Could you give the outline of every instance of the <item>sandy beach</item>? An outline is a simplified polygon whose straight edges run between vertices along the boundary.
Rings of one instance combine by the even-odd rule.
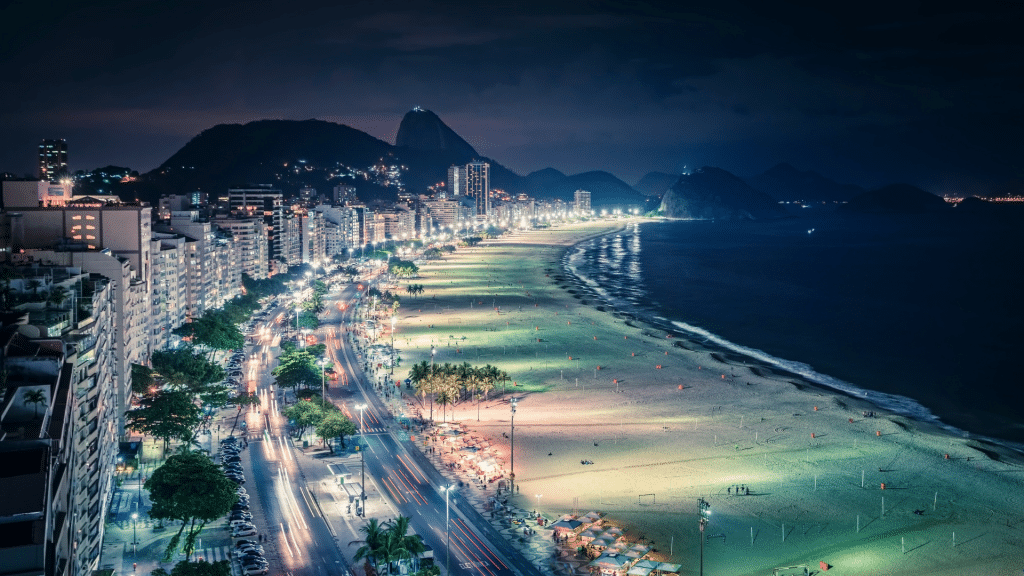
[[[395,376],[404,378],[411,364],[424,360],[444,363],[498,366],[512,377],[503,395],[500,387],[483,403],[465,401],[444,413],[434,404],[434,421],[455,419],[474,434],[488,438],[508,468],[511,395],[519,398],[515,418],[515,467],[518,505],[554,516],[575,512],[604,512],[606,522],[624,528],[626,539],[652,544],[657,559],[682,565],[681,574],[698,574],[698,497],[712,504],[704,553],[705,573],[720,575],[770,575],[775,567],[805,564],[815,572],[823,560],[836,575],[912,574],[917,575],[1020,574],[1024,566],[1024,466],[1017,455],[907,419],[748,360],[648,326],[604,307],[564,272],[561,262],[565,249],[585,238],[615,231],[623,222],[604,221],[564,225],[487,241],[424,264],[415,283],[424,285],[424,294],[410,298],[400,283],[402,298],[395,339],[403,363]],[[420,412],[430,418],[429,402]]]

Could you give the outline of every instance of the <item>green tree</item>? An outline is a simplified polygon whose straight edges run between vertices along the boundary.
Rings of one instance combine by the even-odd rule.
[[[378,551],[377,559],[385,564],[390,574],[392,564],[403,561],[410,562],[416,555],[426,550],[422,541],[418,536],[408,534],[410,518],[399,515],[394,521],[389,522],[384,534],[384,538]]]
[[[390,263],[388,269],[389,273],[397,277],[404,278],[409,278],[414,277],[418,274],[419,270],[418,266],[411,261],[399,260],[396,259]]]
[[[371,518],[359,529],[364,535],[364,539],[350,542],[349,545],[356,544],[362,544],[357,550],[353,558],[357,562],[361,559],[366,559],[368,570],[366,570],[367,576],[369,576],[373,568],[373,564],[377,562],[379,553],[383,546],[386,535],[386,524],[381,524],[377,518]]]
[[[316,404],[310,401],[300,401],[295,404],[286,408],[283,413],[293,424],[297,428],[300,438],[309,427],[316,427],[325,416],[323,409]]]
[[[38,418],[38,409],[40,405],[46,404],[47,400],[46,394],[42,390],[36,389],[25,391],[23,398],[23,402],[25,405],[34,404],[34,418]]]
[[[324,442],[333,453],[333,448],[331,441],[335,438],[340,438],[341,446],[344,449],[344,436],[349,435],[354,435],[356,431],[356,427],[352,421],[342,413],[336,411],[332,411],[324,416],[320,422],[316,425],[316,433]]]
[[[236,322],[232,322],[226,313],[220,310],[209,310],[202,317],[194,319],[174,330],[175,334],[188,339],[195,346],[208,349],[211,353],[216,350],[229,350],[242,348],[246,340],[239,330]]]
[[[296,388],[302,385],[308,386],[314,383],[319,384],[322,377],[320,369],[312,355],[305,350],[298,350],[290,353],[282,354],[279,358],[279,365],[270,373],[275,377],[277,385],[287,388]]]
[[[151,369],[143,365],[133,363],[131,366],[131,375],[132,381],[131,388],[134,395],[141,396],[149,393],[149,389],[155,383]]]
[[[47,299],[47,304],[48,304],[54,307],[61,307],[63,304],[71,295],[68,289],[62,286],[53,286],[50,290]]]
[[[187,442],[192,440],[200,422],[200,408],[194,403],[192,393],[176,390],[160,390],[154,395],[140,397],[139,408],[129,410],[126,414],[126,426],[135,431],[163,439],[165,448],[172,439],[179,439]]]
[[[212,362],[202,355],[198,354],[190,346],[176,349],[157,351],[152,354],[152,361],[153,369],[162,376],[167,383],[177,388],[183,388],[195,392],[201,392],[206,385],[224,380],[226,374],[222,367]]]
[[[155,470],[144,485],[149,492],[152,505],[149,516],[160,521],[177,520],[182,522],[181,528],[172,538],[166,549],[164,559],[168,562],[180,545],[187,561],[195,550],[195,541],[207,523],[227,514],[237,499],[235,484],[224,475],[220,467],[204,454],[195,452],[170,456],[163,465]]]

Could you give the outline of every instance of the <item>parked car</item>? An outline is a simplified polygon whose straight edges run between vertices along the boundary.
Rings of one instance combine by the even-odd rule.
[[[232,537],[237,537],[254,536],[258,533],[254,526],[249,527],[241,528],[233,530]]]
[[[256,541],[244,539],[240,539],[235,542],[236,549],[249,545],[258,545],[258,542]]]
[[[241,557],[249,555],[257,555],[262,557],[264,553],[263,547],[257,544],[244,545],[236,548],[235,552],[237,556]]]
[[[250,527],[255,527],[250,520],[229,520],[229,526],[234,529],[240,529]]]
[[[247,566],[243,567],[243,571],[246,576],[257,576],[266,575],[269,571],[269,566],[257,566]]]
[[[236,513],[232,513],[229,517],[229,521],[233,522],[237,520],[251,523],[253,518],[251,513],[245,512],[240,512]]]

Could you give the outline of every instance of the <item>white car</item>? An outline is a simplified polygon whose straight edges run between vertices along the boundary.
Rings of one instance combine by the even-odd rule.
[[[250,526],[242,528],[236,529],[232,532],[232,537],[239,537],[254,536],[258,533],[254,526],[250,525]]]
[[[250,566],[243,568],[244,575],[245,574],[248,576],[259,576],[267,574],[269,571],[269,566]]]

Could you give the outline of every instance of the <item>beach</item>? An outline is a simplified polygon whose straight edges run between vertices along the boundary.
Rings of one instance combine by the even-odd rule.
[[[681,574],[697,574],[699,553],[698,498],[711,504],[703,562],[708,574],[763,575],[777,567],[826,562],[834,574],[1020,574],[1024,566],[1024,469],[1017,455],[996,446],[951,435],[940,428],[886,412],[859,399],[819,387],[795,375],[640,322],[597,301],[562,268],[564,252],[580,240],[620,229],[624,221],[595,221],[515,233],[423,263],[414,283],[424,285],[421,296],[403,296],[394,339],[403,363],[395,374],[404,378],[411,364],[425,360],[440,363],[494,365],[511,376],[503,394],[501,385],[482,402],[466,401],[451,408],[432,407],[435,422],[456,420],[472,434],[488,439],[507,471],[511,470],[511,396],[516,397],[514,462],[519,506],[554,516],[601,511],[606,522],[624,528],[626,540],[648,542],[657,559],[682,565]],[[431,406],[410,399],[410,406],[430,420]]]

